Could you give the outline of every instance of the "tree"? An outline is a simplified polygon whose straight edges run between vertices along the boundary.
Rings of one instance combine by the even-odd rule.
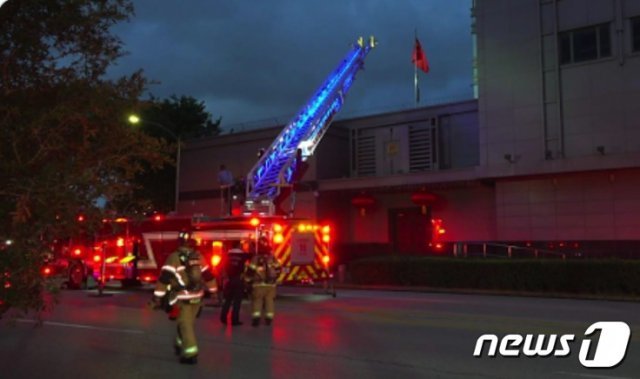
[[[12,244],[0,243],[0,274],[4,283],[0,288],[0,316],[10,309],[42,311],[46,306],[47,291],[40,273],[41,254],[49,249],[56,238],[70,234],[77,230],[77,214],[83,212],[87,228],[95,225],[118,205],[129,203],[134,188],[133,179],[146,165],[159,168],[168,160],[167,144],[132,128],[125,122],[125,115],[139,105],[138,99],[146,83],[140,71],[114,81],[104,78],[107,67],[122,54],[122,43],[108,31],[114,23],[127,20],[134,10],[129,0],[37,0],[25,1],[9,0],[0,10],[0,216],[0,241],[12,240]],[[105,210],[95,207],[95,199],[101,196],[110,200]]]
[[[136,181],[140,185],[136,195],[138,199],[149,199],[151,210],[166,213],[174,209],[175,204],[175,189],[176,173],[175,162],[177,145],[174,137],[178,137],[183,140],[219,135],[220,131],[221,117],[212,122],[212,115],[206,111],[204,103],[190,96],[179,96],[174,95],[167,99],[161,100],[153,98],[147,104],[142,104],[141,119],[142,129],[151,136],[164,139],[167,143],[171,143],[173,151],[171,163],[156,171],[145,170],[138,175]]]
[[[153,97],[148,103],[142,105],[142,117],[144,130],[150,135],[167,139],[167,134],[150,124],[145,124],[143,120],[150,120],[163,125],[170,129],[175,135],[179,135],[183,140],[218,135],[220,131],[221,117],[214,122],[210,113],[206,111],[204,102],[198,100],[193,97],[184,95],[180,96],[173,95],[165,100],[159,100]]]

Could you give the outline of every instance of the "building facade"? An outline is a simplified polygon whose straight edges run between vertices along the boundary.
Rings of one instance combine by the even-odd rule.
[[[587,252],[632,251],[640,239],[640,130],[635,106],[640,94],[640,1],[627,0],[553,0],[491,1],[476,0],[471,11],[478,99],[338,121],[329,128],[296,192],[295,200],[286,205],[295,215],[334,222],[338,246],[344,251],[419,253],[433,251],[433,242],[505,242],[549,248],[566,247]],[[179,212],[222,215],[220,190],[216,180],[218,166],[223,163],[238,177],[243,177],[257,160],[256,151],[269,146],[283,126],[188,142],[182,154]],[[412,201],[412,196],[427,193],[424,207]]]
[[[636,107],[640,91],[640,2],[629,0],[605,0],[601,1],[569,0],[485,1],[477,0],[474,5],[478,60],[480,163],[481,176],[494,182],[495,190],[496,240],[519,241],[634,241],[640,239],[640,195],[640,131]]]

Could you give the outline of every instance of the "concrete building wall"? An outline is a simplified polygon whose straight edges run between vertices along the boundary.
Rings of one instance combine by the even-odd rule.
[[[626,240],[638,239],[640,228],[640,197],[637,193],[640,189],[640,169],[633,170],[605,171],[521,180],[509,180],[496,182],[496,206],[498,230],[498,239],[515,241]]]
[[[478,162],[478,145],[477,104],[475,100],[429,107],[419,108],[349,120],[345,120],[341,125],[351,130],[351,177],[385,177],[422,172],[435,172],[442,169],[453,169],[476,166]]]
[[[376,200],[376,204],[373,209],[367,210],[364,215],[350,203],[351,198],[357,195],[359,191],[332,192],[319,194],[325,202],[319,202],[318,214],[329,220],[338,220],[340,238],[340,242],[347,243],[368,243],[389,244],[393,243],[390,221],[391,216],[390,212],[394,210],[420,210],[418,206],[411,201],[411,194],[420,188],[410,189],[398,189],[395,193],[375,192],[369,192]],[[442,242],[465,240],[485,241],[496,239],[495,206],[494,187],[474,183],[472,184],[429,190],[440,199],[428,208],[429,214],[425,217],[441,219],[446,232],[441,238]],[[425,240],[430,240],[430,236],[426,236]]]
[[[640,52],[632,51],[631,18],[640,16],[640,2],[623,0],[564,0],[560,1],[540,0],[504,1],[476,0],[475,7],[478,55],[480,154],[479,179],[495,182],[496,241],[639,240],[640,236],[636,214],[640,206],[640,197],[636,195],[640,181],[640,134],[636,106],[640,93]],[[586,50],[576,51],[585,44],[574,37],[587,30],[595,31],[597,56],[577,59]]]
[[[587,1],[581,0],[546,1],[536,0],[501,2],[477,0],[475,14],[477,15],[481,161],[488,175],[503,175],[507,166],[520,165],[519,173],[528,174],[549,170],[551,160],[579,158],[603,154],[629,154],[637,161],[639,152],[637,140],[638,134],[635,100],[640,94],[640,54],[631,52],[629,17],[640,15],[637,2],[616,0]],[[575,63],[563,63],[558,53],[561,49],[560,38],[561,34],[604,23],[609,32],[611,53],[607,56]],[[617,168],[615,162],[610,162],[608,168]],[[512,163],[504,157],[508,155],[514,159]]]

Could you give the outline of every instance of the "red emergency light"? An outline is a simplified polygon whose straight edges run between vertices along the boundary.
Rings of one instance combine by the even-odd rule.
[[[220,264],[221,260],[221,256],[216,254],[214,254],[211,259],[211,264],[215,267],[216,267]]]

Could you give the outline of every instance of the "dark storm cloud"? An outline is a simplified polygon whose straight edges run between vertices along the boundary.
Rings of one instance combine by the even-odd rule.
[[[431,64],[431,73],[420,76],[423,103],[439,103],[472,97],[471,69],[470,0],[349,0],[306,1],[302,0],[237,1],[161,1],[142,0],[134,2],[136,14],[129,23],[116,26],[115,31],[122,38],[129,53],[112,71],[115,76],[143,68],[147,77],[160,83],[149,88],[149,92],[162,98],[172,94],[193,96],[206,102],[207,108],[215,117],[223,116],[223,126],[244,122],[277,117],[284,121],[300,109],[313,92],[336,66],[358,36],[374,34],[381,43],[370,54],[348,96],[342,115],[368,114],[410,107],[413,101],[413,66],[410,62],[415,28]]]

